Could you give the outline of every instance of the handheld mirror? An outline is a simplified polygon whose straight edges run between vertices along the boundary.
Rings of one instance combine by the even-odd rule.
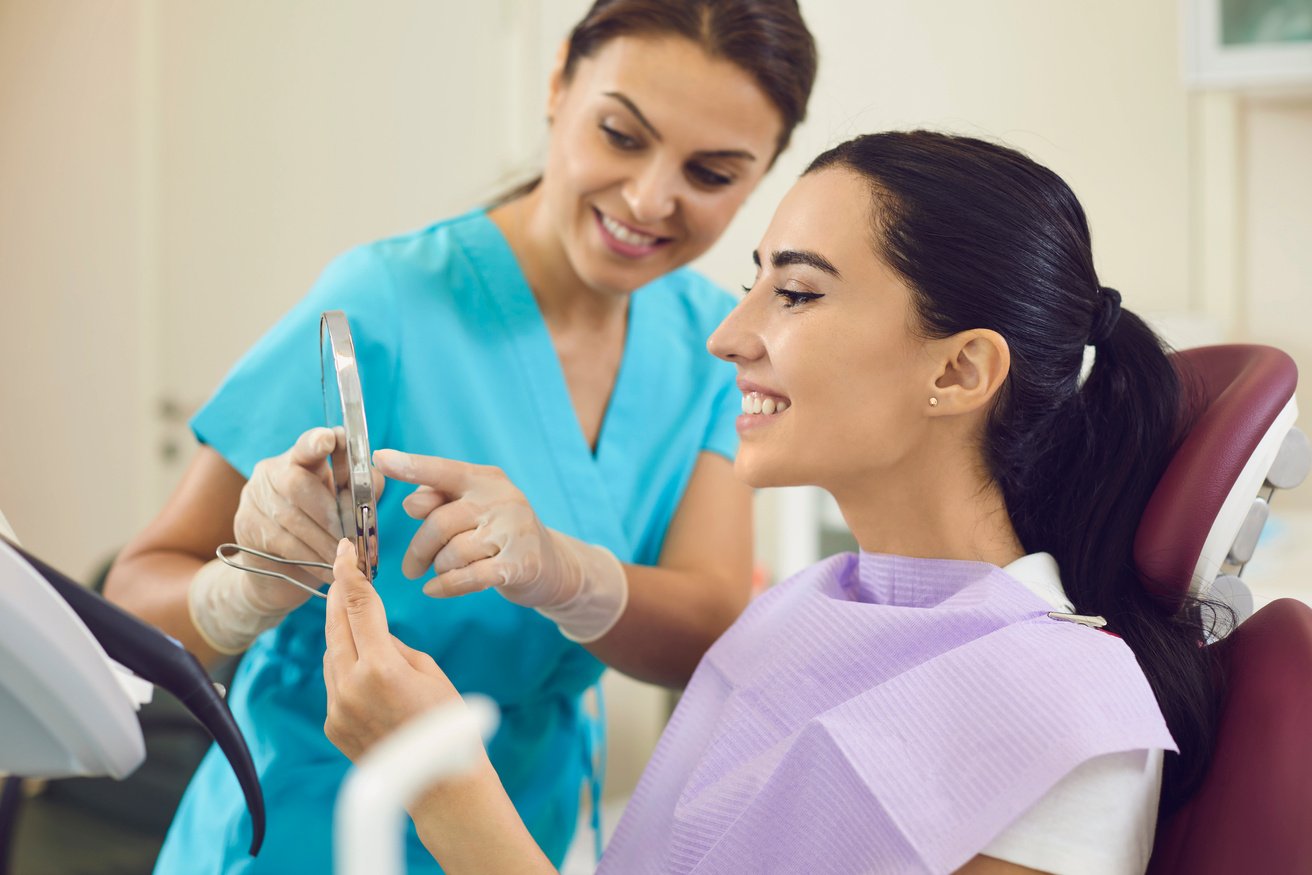
[[[362,573],[370,580],[374,579],[378,556],[377,515],[363,396],[350,328],[344,311],[335,310],[322,313],[320,327],[321,376],[325,422],[335,433],[337,440],[329,461],[336,502],[344,536],[354,541]]]

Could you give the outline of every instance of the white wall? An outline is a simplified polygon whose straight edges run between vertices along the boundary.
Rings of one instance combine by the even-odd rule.
[[[1242,271],[1237,291],[1243,338],[1281,347],[1296,358],[1304,378],[1298,393],[1304,431],[1312,431],[1312,292],[1312,95],[1252,99],[1244,102],[1240,115],[1242,168],[1239,182],[1242,206],[1238,216]],[[1312,486],[1281,496],[1272,509],[1278,514],[1286,505],[1312,511]]]
[[[138,523],[137,486],[146,473],[140,448],[147,432],[136,368],[142,317],[137,291],[141,255],[138,81],[139,21],[135,5],[25,2],[0,2],[0,503],[19,537],[35,551],[73,574],[84,574]]]

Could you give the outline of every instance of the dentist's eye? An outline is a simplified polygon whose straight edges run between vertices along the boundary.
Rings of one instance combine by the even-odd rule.
[[[626,151],[631,151],[641,147],[641,143],[635,138],[623,133],[603,122],[598,125],[605,137],[613,147]]]
[[[823,297],[823,295],[815,293],[799,292],[777,287],[775,290],[776,295],[782,299],[784,308],[789,309],[800,306]]]
[[[690,179],[695,183],[706,188],[716,188],[729,185],[734,181],[732,177],[715,171],[704,165],[694,163],[688,165],[686,171]]]

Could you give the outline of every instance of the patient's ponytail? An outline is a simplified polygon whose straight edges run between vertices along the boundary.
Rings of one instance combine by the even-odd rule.
[[[1134,536],[1148,500],[1179,441],[1186,395],[1157,335],[1135,314],[1124,310],[1107,338],[1094,345],[1094,363],[1087,380],[1048,430],[1049,450],[1030,460],[1035,479],[1029,498],[1019,494],[1014,502],[1026,511],[1024,523],[1016,523],[1022,542],[1057,556],[1066,590],[1077,612],[1104,615],[1111,630],[1122,636],[1138,657],[1181,752],[1165,759],[1161,812],[1170,813],[1194,790],[1204,775],[1214,741],[1217,706],[1209,651],[1199,646],[1205,634],[1199,618],[1218,616],[1216,605],[1203,612],[1194,600],[1172,614],[1151,597],[1132,560]],[[1019,465],[1026,461],[1012,457],[1005,463]],[[997,456],[1013,455],[1000,447]]]
[[[872,187],[872,222],[881,257],[908,281],[924,335],[941,338],[974,328],[994,329],[1008,341],[1012,368],[990,414],[982,449],[1025,551],[1052,553],[1060,567],[1063,585],[1078,613],[1103,615],[1136,654],[1181,752],[1166,759],[1162,811],[1167,813],[1190,794],[1204,775],[1213,742],[1217,705],[1199,612],[1192,605],[1172,615],[1150,597],[1131,559],[1134,536],[1144,508],[1186,426],[1181,382],[1160,340],[1138,316],[1121,306],[1121,294],[1100,284],[1093,266],[1087,220],[1074,194],[1056,174],[1011,149],[975,139],[918,131],[860,136],[818,157],[807,172],[838,165],[865,175]]]

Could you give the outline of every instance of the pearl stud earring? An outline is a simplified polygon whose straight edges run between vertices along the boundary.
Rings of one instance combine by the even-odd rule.
[[[930,396],[929,401],[929,407],[937,407],[939,402],[937,397]]]

